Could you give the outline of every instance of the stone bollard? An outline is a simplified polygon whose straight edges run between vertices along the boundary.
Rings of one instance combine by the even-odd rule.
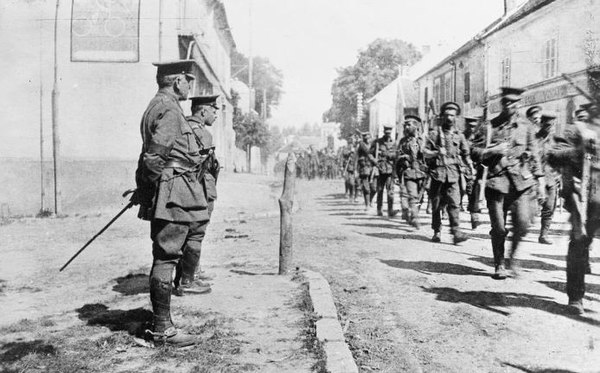
[[[279,275],[289,274],[293,266],[293,255],[292,246],[293,240],[292,217],[292,211],[294,194],[295,180],[295,157],[293,153],[289,153],[285,166],[284,175],[284,181],[282,194],[279,199],[280,211],[280,237],[279,260]]]

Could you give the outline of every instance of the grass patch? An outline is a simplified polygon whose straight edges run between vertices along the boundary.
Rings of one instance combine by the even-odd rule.
[[[303,348],[309,352],[317,362],[312,367],[312,371],[319,373],[327,373],[326,356],[322,345],[316,336],[316,322],[321,318],[314,313],[311,297],[310,299],[308,284],[309,283],[305,282],[300,285],[301,290],[297,305],[297,307],[304,313],[304,317],[302,321],[301,336],[300,336],[303,344]]]

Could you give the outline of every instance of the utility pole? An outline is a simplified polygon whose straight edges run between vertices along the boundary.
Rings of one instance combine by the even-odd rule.
[[[61,197],[59,180],[60,170],[59,168],[60,164],[60,148],[58,100],[60,95],[58,81],[58,72],[57,43],[59,6],[60,0],[56,0],[56,5],[54,25],[54,78],[52,94],[52,117],[53,151],[54,181],[54,214],[59,215],[61,209],[60,198]]]
[[[252,92],[253,71],[252,48],[252,0],[249,0],[248,5],[249,3],[249,41],[248,70],[249,68],[248,75],[249,99],[249,106],[248,117],[251,122],[252,118],[253,105]],[[248,173],[251,173],[251,146],[252,145],[248,144],[247,149],[247,165]]]
[[[41,192],[40,199],[40,213],[44,213],[45,188],[44,183],[44,143],[43,120],[43,77],[42,48],[43,44],[42,39],[43,35],[42,28],[42,18],[40,15],[40,21],[39,25],[40,29],[39,36],[40,40],[39,41],[39,77],[40,81],[39,90],[39,109],[40,153],[40,188]]]

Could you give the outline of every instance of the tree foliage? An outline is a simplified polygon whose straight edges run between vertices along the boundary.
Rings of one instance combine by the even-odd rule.
[[[270,138],[270,134],[269,130],[261,117],[253,113],[249,114],[235,114],[233,120],[233,128],[236,134],[236,138],[235,143],[238,148],[245,149],[249,146],[263,148],[268,145]]]
[[[255,109],[262,117],[263,113],[263,92],[266,92],[266,116],[268,119],[271,115],[271,108],[278,105],[282,94],[283,76],[281,70],[272,65],[268,58],[257,56],[253,57],[252,86],[256,92],[255,97]],[[231,57],[231,76],[235,77],[246,84],[249,82],[248,59],[246,56],[234,50]]]
[[[368,122],[369,114],[367,100],[398,77],[400,65],[409,66],[420,60],[421,55],[413,45],[404,41],[396,39],[376,39],[363,50],[359,51],[357,62],[352,66],[343,67],[337,70],[338,75],[331,87],[332,105],[323,116],[324,122],[341,122],[341,138],[347,139],[358,129],[363,131],[368,129]],[[357,123],[357,96],[360,91],[363,95],[363,116],[361,122]]]

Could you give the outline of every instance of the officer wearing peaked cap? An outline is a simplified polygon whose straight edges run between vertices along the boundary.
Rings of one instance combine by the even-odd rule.
[[[441,242],[441,210],[445,204],[450,222],[450,227],[456,244],[467,240],[468,236],[461,231],[459,213],[461,179],[464,175],[466,169],[472,170],[469,145],[463,134],[456,129],[456,120],[461,112],[460,107],[455,102],[446,102],[440,107],[441,126],[430,133],[425,146],[424,154],[429,164],[429,172],[431,177],[430,196],[432,200],[432,228],[434,232],[431,242]]]
[[[172,278],[174,270],[181,260],[186,242],[197,238],[199,227],[209,219],[208,203],[197,175],[201,163],[200,148],[196,141],[190,141],[191,130],[179,102],[187,98],[193,76],[194,60],[177,61],[156,63],[158,91],[143,114],[140,127],[143,143],[136,173],[137,190],[132,200],[140,205],[139,217],[150,222],[150,235],[153,242],[152,250],[153,262],[150,277],[150,296],[153,312],[153,327],[150,333],[155,345],[169,345],[180,347],[198,343],[198,338],[178,331],[172,323],[170,302],[173,288]]]
[[[524,90],[510,87],[503,87],[501,97],[502,110],[500,114],[486,123],[477,134],[472,151],[473,160],[487,166],[489,172],[485,187],[485,194],[492,228],[490,233],[494,258],[495,270],[492,278],[499,279],[505,279],[507,275],[505,265],[515,271],[515,255],[520,242],[527,232],[530,219],[530,195],[538,180],[538,192],[542,197],[545,192],[543,174],[536,148],[535,133],[533,127],[519,116],[517,112],[517,105]],[[506,225],[506,218],[509,208],[511,212],[513,225],[512,246],[509,260],[505,263],[504,252],[505,240],[508,232]]]
[[[198,96],[190,98],[192,115],[186,118],[190,127],[184,132],[190,140],[196,140],[201,156],[200,164],[202,169],[198,176],[201,186],[201,190],[208,204],[207,211],[210,220],[217,196],[216,185],[219,169],[219,165],[215,154],[212,134],[207,130],[206,126],[212,126],[218,117],[219,110],[218,95]],[[202,246],[209,220],[195,224],[194,235],[186,241],[183,250],[183,256],[176,269],[174,294],[182,297],[183,293],[198,294],[209,293],[211,289],[209,284],[201,281],[212,279],[202,271],[196,275],[198,270]]]

